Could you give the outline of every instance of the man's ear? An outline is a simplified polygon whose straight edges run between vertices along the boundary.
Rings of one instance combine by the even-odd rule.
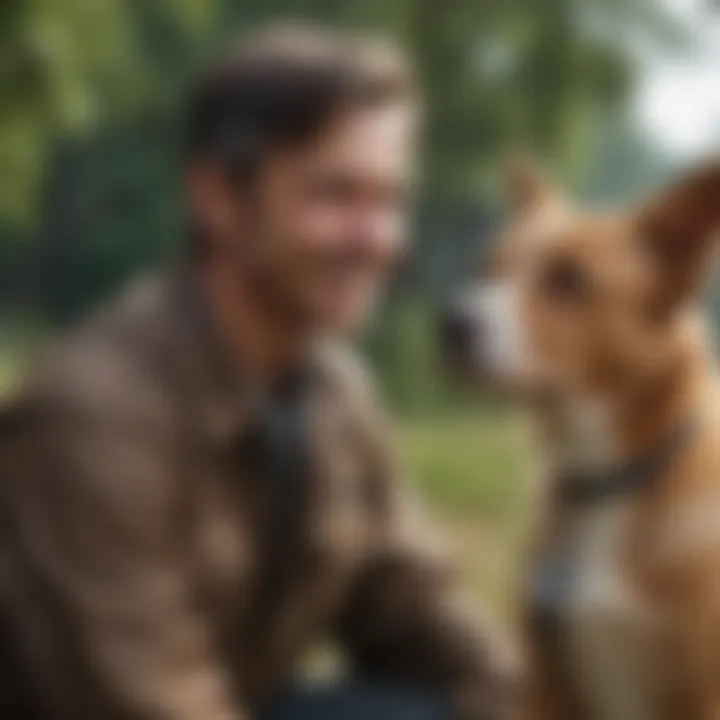
[[[197,161],[188,170],[186,176],[187,200],[195,223],[216,242],[226,242],[234,236],[238,219],[238,202],[226,175],[216,164],[206,161]]]
[[[535,161],[525,154],[514,154],[506,162],[505,170],[507,202],[510,213],[515,215],[523,213],[536,207],[553,194],[550,185],[541,169]]]
[[[668,191],[646,204],[638,214],[638,227],[643,239],[660,257],[675,263],[693,262],[707,248],[720,228],[720,157],[704,165],[686,177]]]
[[[705,262],[720,228],[720,159],[710,162],[691,173],[669,190],[647,203],[636,215],[636,226],[645,247],[649,249],[658,264],[660,285],[657,305],[662,316],[680,304],[701,287]]]

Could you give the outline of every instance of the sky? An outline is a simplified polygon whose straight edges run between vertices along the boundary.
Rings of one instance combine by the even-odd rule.
[[[660,0],[691,28],[693,36],[692,47],[675,53],[668,51],[649,53],[642,59],[641,81],[633,110],[642,127],[678,158],[693,158],[713,151],[720,152],[720,4],[716,3],[714,11],[707,7],[712,4],[706,0]]]

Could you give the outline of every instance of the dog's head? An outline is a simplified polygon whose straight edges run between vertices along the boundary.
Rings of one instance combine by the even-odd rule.
[[[660,376],[682,351],[687,324],[687,309],[701,287],[703,270],[708,264],[712,237],[720,228],[720,160],[707,164],[652,201],[624,213],[581,213],[545,182],[537,170],[525,163],[511,169],[509,187],[510,217],[494,256],[489,276],[462,291],[445,315],[442,334],[444,349],[453,364],[472,376],[516,388],[562,393],[582,393],[595,396],[623,392]]]

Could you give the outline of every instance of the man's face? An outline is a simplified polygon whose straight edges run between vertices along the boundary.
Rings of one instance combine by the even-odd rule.
[[[389,271],[405,245],[406,209],[412,174],[412,115],[408,108],[390,107],[348,113],[337,118],[313,143],[301,149],[276,153],[264,161],[249,195],[240,198],[235,235],[241,253],[236,258],[241,273],[252,282],[253,289],[292,321],[319,332],[349,333],[360,328],[374,304]]]

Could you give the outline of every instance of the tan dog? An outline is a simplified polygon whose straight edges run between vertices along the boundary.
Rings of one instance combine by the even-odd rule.
[[[525,629],[529,644],[527,718],[554,720],[702,720],[720,718],[720,401],[716,371],[695,303],[711,253],[711,240],[720,226],[720,161],[708,164],[656,200],[628,213],[611,215],[577,213],[527,168],[513,174],[510,221],[490,279],[467,291],[448,316],[445,331],[452,358],[474,374],[521,391],[537,415],[544,461],[543,502],[539,504],[523,598]]]

